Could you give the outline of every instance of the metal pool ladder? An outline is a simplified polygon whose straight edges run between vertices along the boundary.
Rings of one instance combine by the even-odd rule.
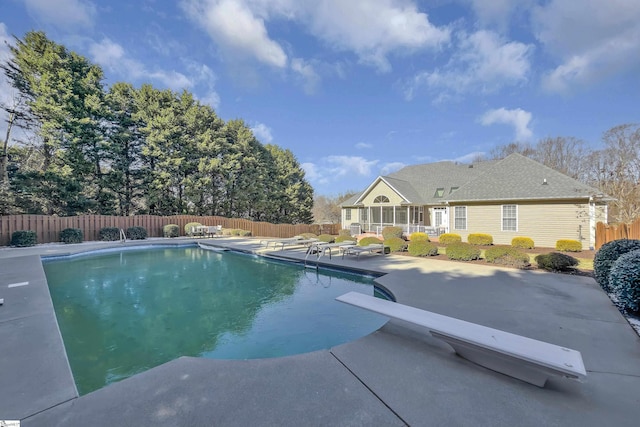
[[[121,243],[125,243],[126,241],[126,236],[125,232],[121,227],[119,230],[120,237],[120,241]]]

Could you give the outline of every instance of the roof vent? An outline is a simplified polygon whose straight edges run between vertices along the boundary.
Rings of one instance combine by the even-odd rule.
[[[547,179],[545,178],[544,177],[542,185],[548,185]]]
[[[471,164],[467,167],[472,168],[474,167],[473,164]]]

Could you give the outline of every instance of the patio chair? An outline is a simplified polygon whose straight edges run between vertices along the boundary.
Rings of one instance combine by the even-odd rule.
[[[354,246],[345,248],[342,252],[342,257],[344,260],[344,255],[355,255],[359,259],[360,254],[367,252],[372,253],[379,253],[384,255],[385,251],[384,244],[380,243],[381,244],[371,244],[367,246]]]

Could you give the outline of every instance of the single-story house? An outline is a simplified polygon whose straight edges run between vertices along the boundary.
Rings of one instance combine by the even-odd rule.
[[[379,176],[365,190],[342,203],[342,228],[352,228],[352,233],[363,232],[380,233],[385,226],[399,226],[408,234],[419,230],[435,236],[447,231],[461,235],[465,242],[469,233],[486,233],[492,235],[495,244],[510,244],[514,236],[532,237],[537,247],[554,247],[558,239],[571,239],[581,241],[584,250],[595,246],[595,227],[597,222],[606,222],[608,197],[595,189],[527,157],[514,153],[501,160],[484,161],[471,164],[458,164],[450,161],[408,166],[388,176]]]

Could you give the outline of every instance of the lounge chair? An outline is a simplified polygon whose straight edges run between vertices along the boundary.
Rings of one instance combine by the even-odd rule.
[[[264,239],[260,241],[260,245],[264,244],[267,249],[268,249],[269,245],[273,244],[274,248],[275,248],[277,244],[281,244],[283,242],[287,242],[298,241],[303,240],[303,237],[299,236],[294,236],[293,238],[277,239]]]
[[[275,249],[277,245],[281,245],[281,250],[284,250],[285,246],[309,246],[313,244],[318,242],[318,238],[314,238],[312,239],[295,239],[285,240],[278,242],[274,242],[274,247]]]
[[[331,260],[332,250],[335,248],[342,250],[341,248],[345,248],[356,246],[356,241],[344,241],[339,243],[335,243],[317,242],[310,245],[307,251],[307,254],[317,254],[317,259],[329,252],[329,257]]]
[[[458,355],[482,366],[540,387],[544,386],[548,378],[553,375],[577,379],[587,376],[581,353],[575,350],[484,326],[371,296],[355,292],[350,292],[335,298],[339,301],[396,319],[426,328],[431,335],[448,343]]]
[[[342,252],[342,257],[344,260],[344,255],[355,255],[359,259],[360,254],[367,252],[372,253],[379,253],[384,255],[385,250],[384,244],[380,243],[381,244],[372,244],[365,246],[358,246],[346,247]]]

